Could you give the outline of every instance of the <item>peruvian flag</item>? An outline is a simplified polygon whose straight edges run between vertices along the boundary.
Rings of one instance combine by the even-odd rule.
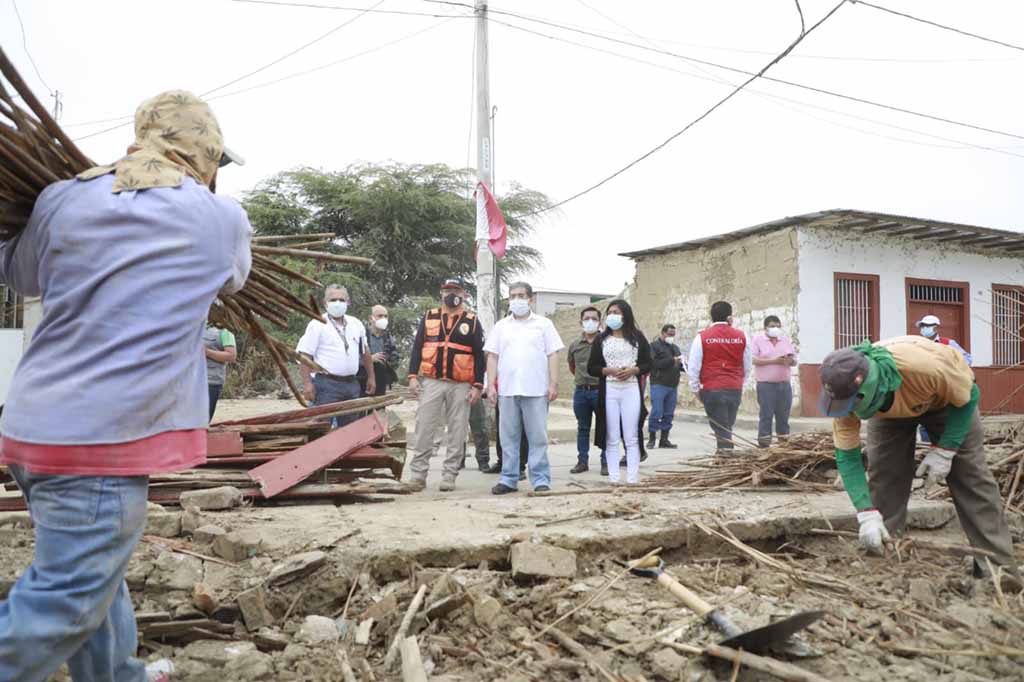
[[[507,226],[500,208],[492,193],[483,181],[479,181],[475,192],[476,204],[476,240],[487,239],[491,251],[498,260],[502,260],[506,253],[507,231]]]

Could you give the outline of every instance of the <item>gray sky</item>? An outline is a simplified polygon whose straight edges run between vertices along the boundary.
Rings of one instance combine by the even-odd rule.
[[[534,239],[546,262],[530,279],[539,286],[603,292],[617,290],[632,277],[632,264],[615,253],[694,238],[800,213],[835,207],[872,210],[1024,230],[1024,140],[943,124],[759,80],[742,93],[650,159],[543,220]],[[229,145],[248,158],[246,167],[224,170],[218,190],[239,197],[266,176],[301,164],[331,170],[359,161],[438,162],[467,165],[470,134],[473,20],[367,13],[311,47],[210,96]],[[710,77],[738,84],[743,76],[536,23],[496,14],[495,19],[655,64],[644,64],[496,25],[490,26],[492,103],[497,106],[495,149],[498,192],[514,181],[562,200],[608,175],[674,133],[730,90]],[[118,123],[74,124],[131,115],[139,101],[168,88],[185,88],[200,94],[244,75],[357,16],[355,12],[250,4],[225,0],[95,0],[19,0],[30,51],[48,87],[61,91],[64,107],[60,122],[76,138]],[[846,4],[768,75],[1024,136],[1024,53],[901,19],[863,6]],[[619,0],[494,0],[492,7],[755,72],[795,38],[800,26],[793,0]],[[1024,3],[989,0],[876,0],[879,4],[1015,44],[1024,44]],[[12,0],[0,0],[0,43],[44,101],[51,101],[25,54]],[[114,160],[132,140],[128,126],[80,141],[83,151],[99,162]],[[461,14],[465,9],[415,0],[384,0],[376,9]],[[835,0],[802,0],[808,27],[834,6]],[[373,6],[375,0],[309,0],[322,5]],[[334,62],[313,73],[245,92],[239,91]],[[988,146],[1019,156],[967,147]]]

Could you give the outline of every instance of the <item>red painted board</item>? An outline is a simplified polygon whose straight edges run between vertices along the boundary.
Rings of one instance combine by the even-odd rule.
[[[294,486],[318,471],[362,447],[382,439],[387,432],[387,423],[374,413],[327,434],[267,463],[250,470],[249,477],[258,484],[265,498],[270,498]]]
[[[207,436],[207,455],[212,457],[230,455],[240,455],[243,451],[243,444],[241,432],[235,431],[208,431]]]

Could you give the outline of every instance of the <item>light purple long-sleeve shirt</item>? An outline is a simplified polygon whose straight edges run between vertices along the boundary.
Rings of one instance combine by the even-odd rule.
[[[0,244],[0,280],[24,295],[43,297],[43,317],[16,369],[0,424],[2,435],[27,443],[66,445],[125,443],[167,431],[203,428],[208,422],[208,390],[202,339],[206,315],[219,290],[242,288],[251,266],[251,227],[243,209],[235,201],[215,195],[188,177],[181,186],[112,193],[113,174],[87,181],[67,180],[48,186],[38,198],[28,225],[16,239]]]

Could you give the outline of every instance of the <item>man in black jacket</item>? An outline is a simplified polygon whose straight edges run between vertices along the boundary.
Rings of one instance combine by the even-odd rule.
[[[656,435],[660,432],[659,448],[675,449],[677,446],[669,441],[669,436],[677,401],[677,394],[683,363],[681,350],[675,343],[676,330],[674,325],[666,324],[662,327],[660,337],[651,344],[652,360],[651,383],[650,389],[651,411],[648,423],[649,434],[648,449],[655,448]]]

